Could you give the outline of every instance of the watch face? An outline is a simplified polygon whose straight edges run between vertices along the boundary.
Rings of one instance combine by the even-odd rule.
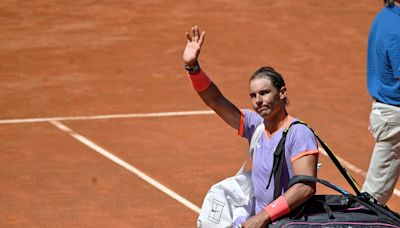
[[[194,67],[193,65],[192,71],[196,72],[200,69],[198,64],[197,63]]]

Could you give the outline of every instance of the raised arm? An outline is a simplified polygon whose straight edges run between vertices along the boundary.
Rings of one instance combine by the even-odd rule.
[[[189,77],[194,88],[205,103],[208,106],[212,109],[227,123],[232,127],[238,130],[240,127],[240,123],[241,113],[239,109],[227,99],[223,95],[218,88],[208,77],[200,68],[198,61],[198,57],[200,53],[201,47],[204,41],[205,35],[204,31],[200,33],[198,26],[191,27],[191,32],[186,32],[187,42],[183,55],[183,60],[185,64],[188,71]]]

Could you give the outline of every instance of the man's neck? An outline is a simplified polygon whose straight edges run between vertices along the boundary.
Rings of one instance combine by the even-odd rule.
[[[266,130],[271,134],[283,127],[288,117],[288,114],[285,108],[283,110],[279,112],[275,115],[269,119],[265,119],[266,123]]]

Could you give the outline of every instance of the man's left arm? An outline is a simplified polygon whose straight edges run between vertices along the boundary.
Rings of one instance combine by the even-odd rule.
[[[285,192],[284,195],[291,210],[296,208],[301,205],[314,195],[316,191],[316,187],[315,183],[299,183],[294,185]],[[295,175],[305,175],[317,177],[317,170],[318,154],[312,154],[308,155],[303,156],[292,162],[293,170]]]
[[[269,204],[266,208],[257,214],[252,217],[244,223],[243,227],[263,227],[267,224],[274,220],[287,214],[296,208],[304,203],[316,193],[316,187],[315,183],[297,183],[288,189],[284,194],[274,201]],[[316,176],[317,168],[318,155],[314,154],[310,154],[299,158],[292,163],[294,171],[294,175],[301,175]]]

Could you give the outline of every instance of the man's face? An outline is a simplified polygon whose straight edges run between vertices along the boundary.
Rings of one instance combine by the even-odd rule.
[[[279,92],[273,85],[270,79],[262,77],[263,78],[256,78],[251,81],[250,80],[249,91],[252,105],[255,111],[264,118],[272,116],[281,108],[285,105],[286,92],[286,88],[283,86]]]

